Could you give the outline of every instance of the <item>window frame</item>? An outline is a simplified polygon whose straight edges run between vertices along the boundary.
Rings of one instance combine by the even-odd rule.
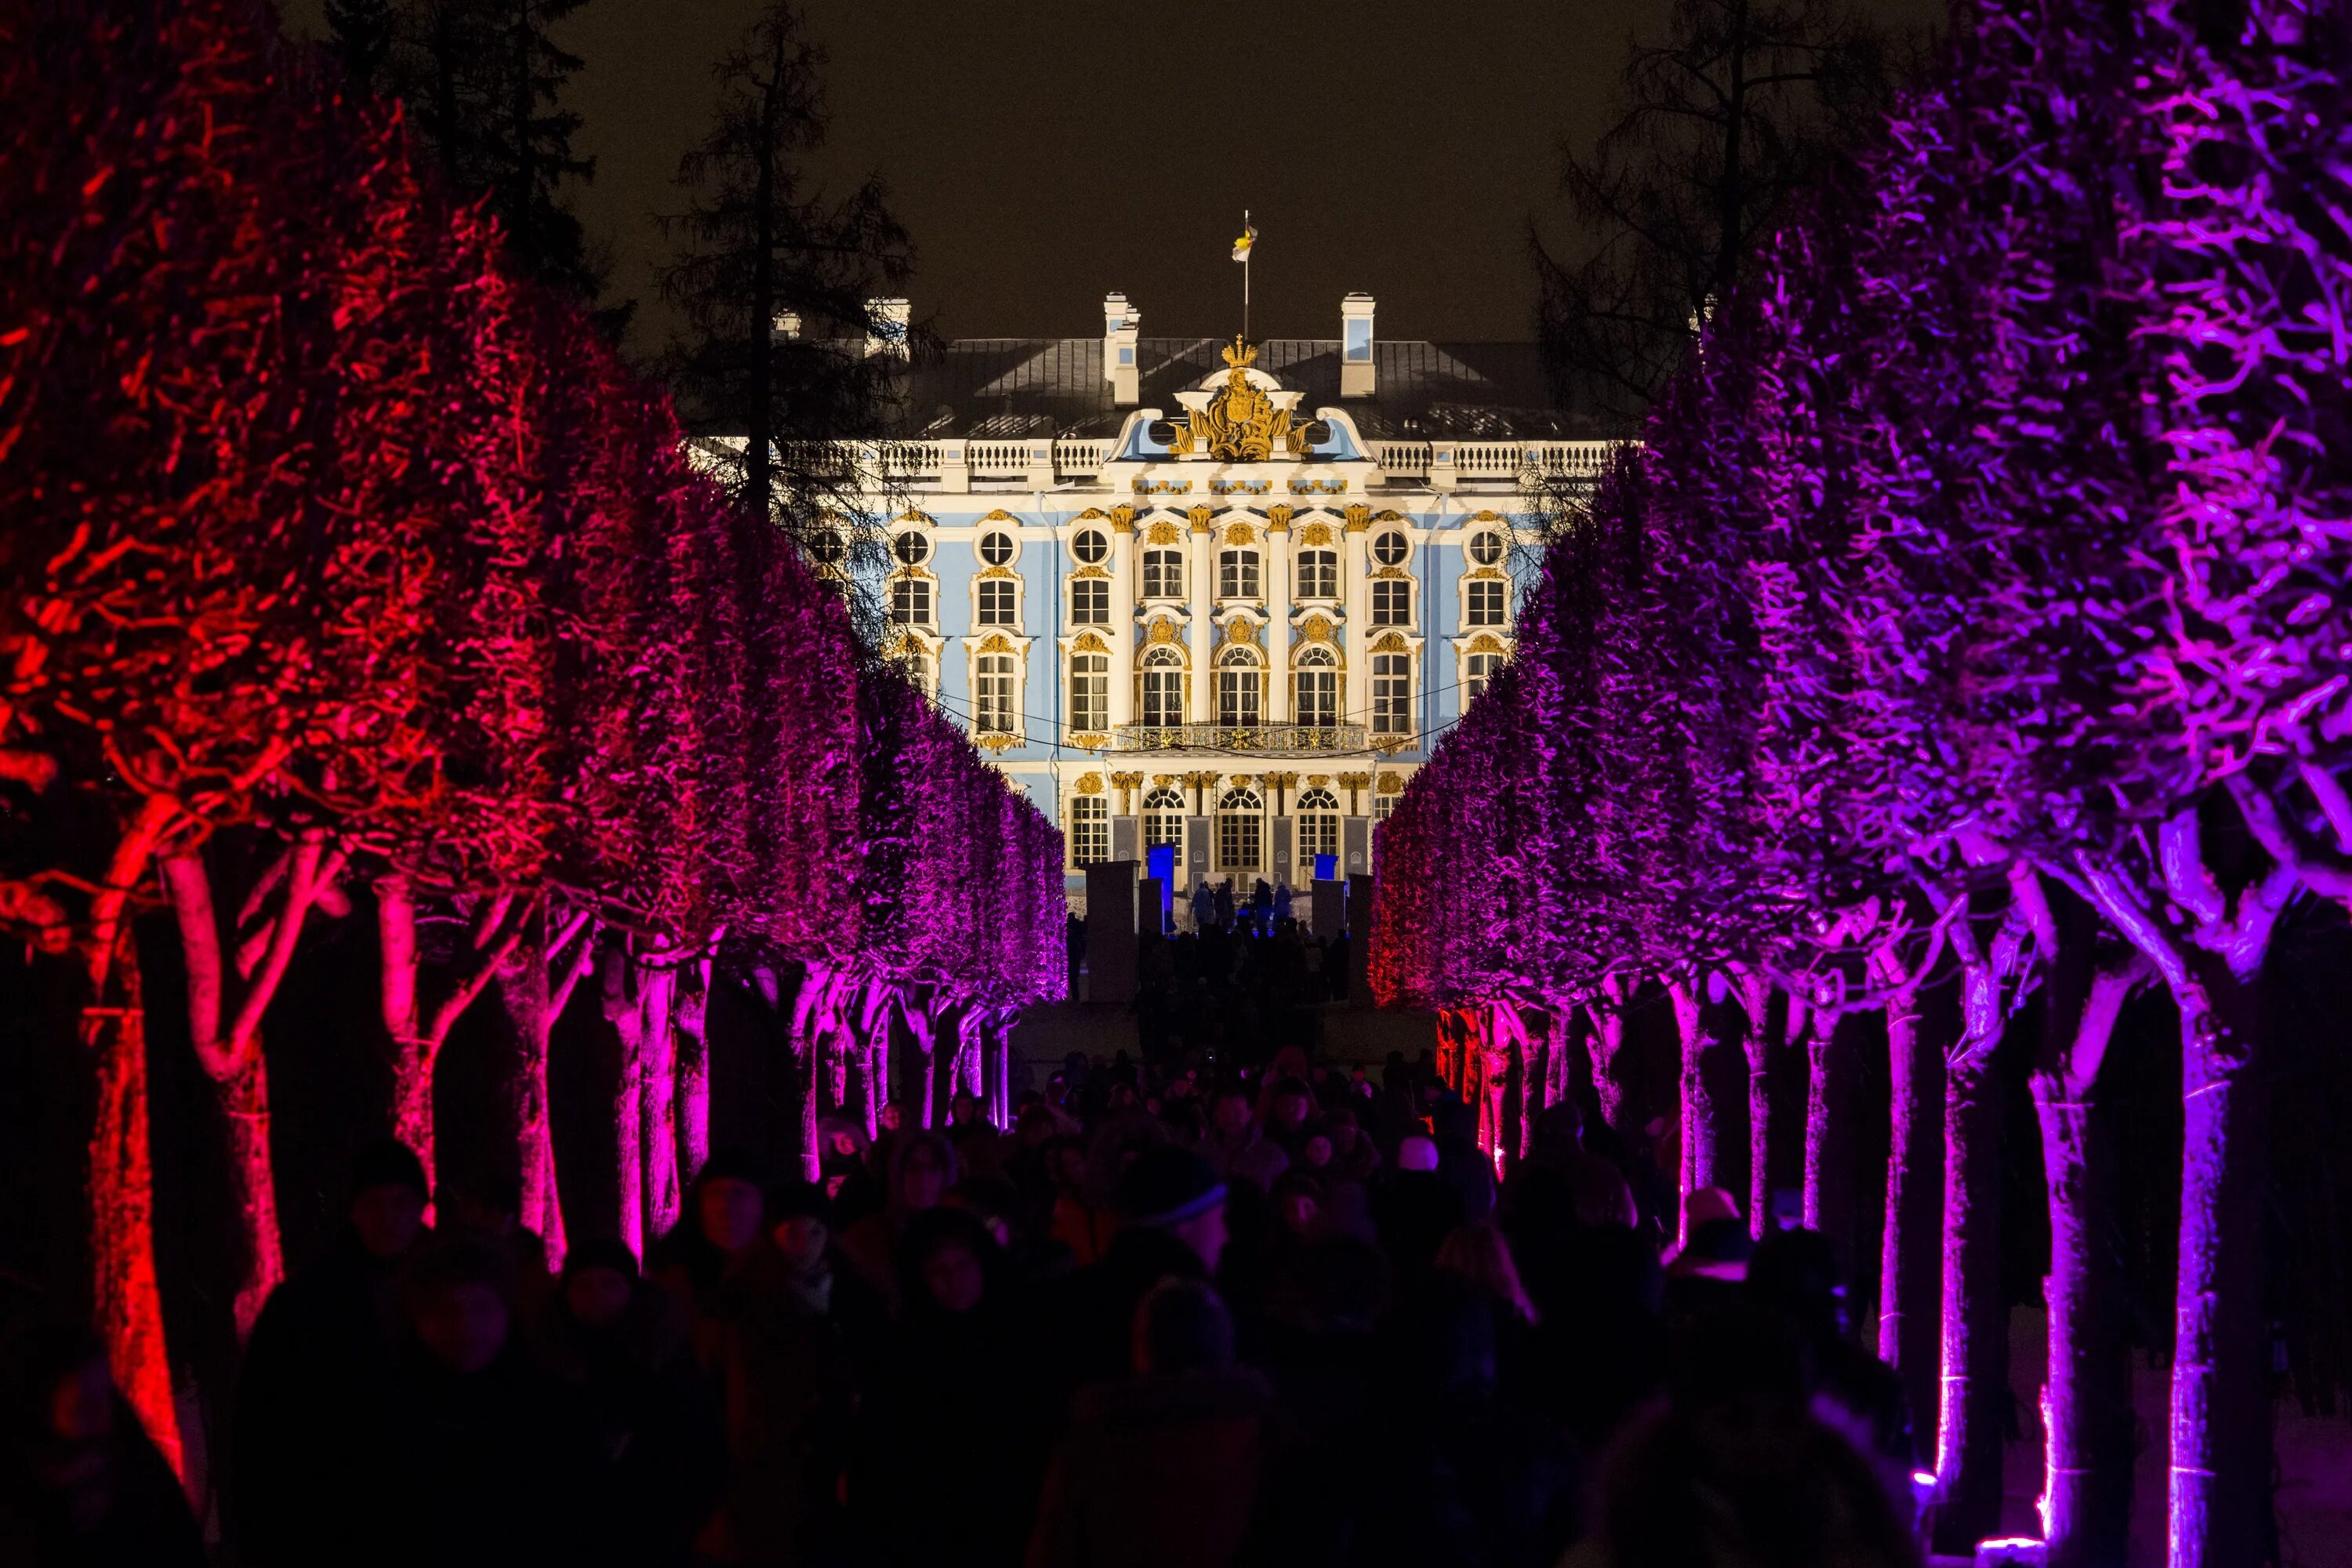
[[[1371,706],[1370,734],[1381,737],[1409,737],[1412,734],[1413,656],[1410,651],[1373,653],[1370,682]]]
[[[1256,601],[1263,597],[1263,556],[1255,546],[1234,546],[1220,549],[1217,561],[1218,599]]]
[[[1021,660],[1017,652],[982,652],[973,657],[973,717],[974,733],[1020,735]],[[1003,668],[992,668],[992,661],[1003,660]],[[1004,684],[1000,691],[992,683],[999,681]]]
[[[979,577],[974,582],[974,626],[994,629],[1013,630],[1020,626],[1020,580],[1014,577]]]
[[[1368,546],[1368,555],[1376,567],[1400,567],[1411,557],[1412,544],[1407,534],[1401,529],[1390,529],[1373,536]],[[1382,552],[1393,543],[1395,552],[1392,558]]]
[[[887,613],[890,625],[932,628],[936,627],[938,595],[933,579],[909,569],[895,575],[889,580],[889,602]],[[915,616],[901,615],[899,601],[902,592],[909,598],[919,596],[923,603],[922,614]]]
[[[1161,546],[1142,552],[1139,580],[1143,589],[1141,596],[1147,599],[1183,599],[1186,573],[1185,551]],[[1155,592],[1152,586],[1156,574],[1161,577],[1161,586],[1165,591]],[[1167,586],[1172,580],[1173,587]]]
[[[1464,583],[1464,626],[1483,630],[1507,627],[1509,613],[1508,581],[1497,576],[1470,576]]]
[[[1072,577],[1069,582],[1070,625],[1078,626],[1108,626],[1112,624],[1113,614],[1110,602],[1111,582],[1102,577]],[[1094,603],[1081,604],[1084,599]]]
[[[1374,578],[1368,597],[1368,624],[1374,627],[1410,627],[1414,624],[1412,614],[1414,606],[1413,580],[1408,577]],[[1402,603],[1402,615],[1397,612],[1393,601],[1401,596]]]
[[[1302,601],[1312,600],[1335,602],[1340,598],[1340,558],[1338,552],[1315,546],[1299,552],[1294,561],[1294,578],[1297,587],[1297,598]],[[1308,574],[1311,569],[1322,586],[1322,592],[1310,585]]]
[[[1109,654],[1088,649],[1073,652],[1068,658],[1070,729],[1079,733],[1103,733],[1109,729]],[[1087,710],[1092,710],[1091,722]]]
[[[1073,558],[1086,565],[1097,565],[1108,558],[1111,547],[1106,535],[1098,529],[1088,527],[1080,530],[1072,536],[1070,548]],[[1086,551],[1091,547],[1097,551],[1089,555]]]
[[[980,536],[975,546],[976,553],[985,566],[1007,566],[1018,554],[1018,542],[1010,532],[1001,529],[991,529]],[[1003,552],[1001,557],[992,557],[990,552],[992,548],[1001,542]]]
[[[1110,860],[1110,827],[1109,801],[1104,795],[1072,795],[1068,835],[1071,868],[1079,868]]]

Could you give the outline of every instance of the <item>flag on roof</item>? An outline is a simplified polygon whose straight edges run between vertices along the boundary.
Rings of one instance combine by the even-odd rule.
[[[1247,261],[1258,232],[1254,226],[1245,226],[1244,231],[1234,244],[1232,251],[1232,259],[1236,262]]]

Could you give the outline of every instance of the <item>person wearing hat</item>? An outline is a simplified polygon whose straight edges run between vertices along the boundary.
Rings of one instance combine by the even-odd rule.
[[[235,1410],[232,1520],[243,1559],[262,1566],[320,1561],[353,1516],[350,1493],[360,1469],[364,1432],[383,1410],[400,1336],[398,1286],[404,1263],[431,1234],[424,1217],[430,1196],[423,1167],[414,1152],[394,1140],[363,1144],[354,1158],[345,1226],[328,1253],[278,1287],[267,1301],[247,1345]]]
[[[1685,1240],[1665,1258],[1667,1316],[1671,1321],[1684,1321],[1699,1315],[1734,1308],[1743,1300],[1742,1287],[1754,1244],[1732,1195],[1725,1189],[1708,1186],[1691,1193],[1685,1200]]]
[[[1100,1259],[1076,1277],[1068,1345],[1072,1356],[1067,1387],[1123,1376],[1129,1361],[1129,1335],[1136,1305],[1157,1284],[1168,1278],[1213,1281],[1226,1252],[1226,1186],[1205,1159],[1189,1149],[1163,1144],[1137,1153],[1118,1177],[1113,1190],[1120,1225]]]

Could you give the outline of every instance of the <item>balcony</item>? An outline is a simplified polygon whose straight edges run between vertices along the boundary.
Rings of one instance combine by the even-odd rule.
[[[1273,724],[1234,726],[1206,723],[1192,723],[1171,726],[1129,724],[1113,729],[1112,752],[1244,752],[1259,755],[1311,755],[1360,752],[1368,749],[1367,729],[1360,724],[1315,725]]]

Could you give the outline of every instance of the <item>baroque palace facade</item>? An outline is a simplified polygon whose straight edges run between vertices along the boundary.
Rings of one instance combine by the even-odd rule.
[[[1412,773],[1513,649],[1520,576],[1533,569],[1539,494],[1558,495],[1599,470],[1607,444],[1576,437],[1547,399],[1534,344],[1379,340],[1371,299],[1349,296],[1336,340],[1146,339],[1127,300],[1110,295],[1099,340],[961,340],[904,374],[905,434],[876,443],[870,514],[887,519],[887,649],[1067,835],[1073,902],[1082,900],[1085,866],[1174,845],[1181,889],[1202,879],[1307,884],[1321,855],[1341,874],[1370,871],[1375,832]],[[868,353],[903,352],[883,338]]]

